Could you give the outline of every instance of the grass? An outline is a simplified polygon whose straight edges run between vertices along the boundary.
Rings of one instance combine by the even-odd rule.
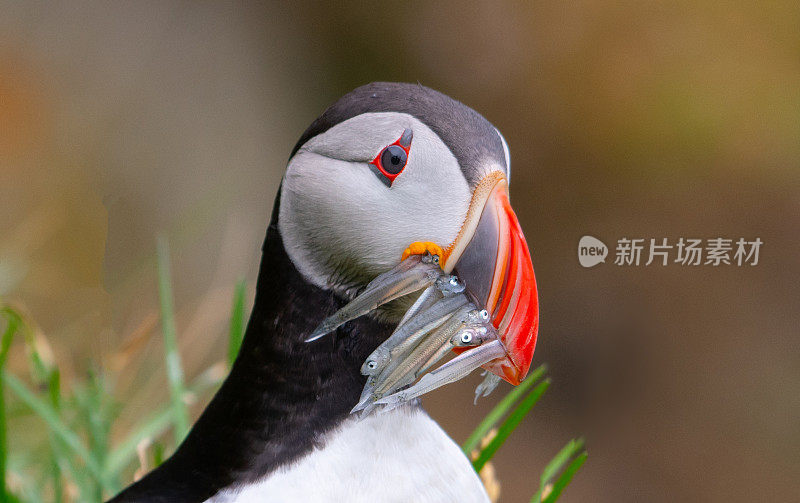
[[[167,376],[169,383],[170,395],[175,433],[179,443],[189,433],[189,414],[185,399],[185,392],[180,355],[177,344],[177,330],[175,321],[170,271],[169,250],[165,236],[158,239],[157,251],[158,279],[162,331],[164,342]]]
[[[473,467],[479,474],[494,457],[503,444],[531,411],[550,385],[549,378],[539,382],[546,372],[546,365],[541,365],[529,374],[521,384],[512,390],[491,410],[462,445],[462,449],[472,460]],[[539,489],[530,500],[531,503],[554,503],[587,459],[584,439],[573,439],[552,459],[541,473]],[[556,482],[552,480],[557,476]]]
[[[157,247],[158,284],[162,333],[170,401],[156,407],[117,441],[112,442],[110,432],[121,410],[112,390],[113,377],[92,369],[84,380],[65,387],[58,367],[43,350],[30,321],[17,309],[0,301],[0,326],[3,330],[0,342],[0,502],[100,502],[114,494],[130,482],[129,475],[133,469],[151,469],[162,462],[166,453],[174,450],[189,431],[190,426],[187,402],[190,397],[208,397],[219,385],[225,373],[217,366],[211,367],[187,384],[184,380],[177,340],[170,273],[169,250],[166,239],[160,238]],[[551,382],[545,377],[546,367],[540,366],[519,386],[511,390],[478,425],[461,448],[471,459],[475,470],[485,479],[489,463],[542,397]],[[538,489],[530,502],[554,503],[587,459],[583,439],[572,440],[547,464],[540,476]],[[245,325],[246,283],[240,280],[235,288],[232,304],[226,362],[231,366],[242,343]],[[11,451],[9,444],[8,418],[38,421],[31,428],[44,425],[47,441],[24,452]],[[18,340],[25,346],[30,377],[27,381],[6,371],[12,343]]]

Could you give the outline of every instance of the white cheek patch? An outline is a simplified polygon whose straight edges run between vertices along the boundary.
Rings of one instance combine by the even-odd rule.
[[[413,241],[433,241],[445,247],[455,239],[464,220],[471,199],[471,191],[453,154],[432,130],[410,115],[395,113],[371,113],[349,119],[311,140],[291,159],[284,179],[280,207],[279,226],[288,254],[303,275],[317,286],[346,289],[367,280],[397,264],[404,249]],[[389,188],[369,168],[368,162],[385,146],[395,141],[408,126],[414,133],[407,165]]]
[[[312,138],[301,147],[299,151],[308,151],[336,159],[348,161],[368,162],[374,159],[382,148],[398,140],[405,128],[413,128],[414,123],[420,123],[410,115],[397,113],[368,113],[350,119],[335,126],[326,132]]]

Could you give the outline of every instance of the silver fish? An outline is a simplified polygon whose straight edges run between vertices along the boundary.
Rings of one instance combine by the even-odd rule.
[[[461,329],[468,320],[468,313],[473,310],[471,305],[466,305],[461,308],[434,331],[421,338],[418,344],[413,347],[407,356],[392,358],[393,364],[387,367],[375,380],[375,395],[381,396],[413,382],[416,378],[420,368],[428,362],[433,355],[437,353],[440,348],[447,347],[453,333]],[[402,346],[395,349],[402,351]]]
[[[450,338],[449,343],[442,346],[431,357],[417,372],[416,378],[420,376],[436,364],[447,354],[453,349],[459,347],[471,347],[480,345],[497,338],[497,333],[491,325],[486,322],[488,315],[484,310],[480,311],[474,310],[469,315],[471,320],[460,326],[457,332]],[[481,321],[473,321],[477,319]]]
[[[430,286],[423,292],[405,314],[398,324],[398,328],[403,325],[418,313],[431,307],[437,301],[444,297],[455,295],[461,293],[465,290],[465,286],[455,275],[442,275]]]
[[[379,276],[365,287],[364,291],[335,313],[324,320],[307,338],[305,342],[312,342],[329,333],[348,321],[368,313],[374,310],[381,305],[427,287],[432,284],[443,274],[437,263],[433,262],[428,256],[424,257],[413,256],[402,262],[395,268],[390,271]]]
[[[437,388],[463,378],[475,369],[491,361],[504,356],[506,352],[500,340],[494,340],[483,345],[470,349],[431,372],[426,374],[416,383],[408,388],[399,391],[393,394],[378,399],[375,403],[395,406],[429,392]]]
[[[371,376],[377,375],[384,370],[391,359],[395,358],[405,349],[412,349],[414,344],[423,336],[443,323],[458,309],[469,302],[466,297],[462,294],[442,298],[426,310],[418,313],[404,324],[396,329],[394,333],[368,356],[361,369],[361,374]]]

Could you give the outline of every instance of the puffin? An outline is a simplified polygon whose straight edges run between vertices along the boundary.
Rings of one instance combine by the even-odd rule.
[[[538,299],[529,248],[509,201],[510,158],[508,145],[499,130],[472,108],[421,84],[376,82],[356,88],[331,105],[306,129],[292,150],[275,201],[263,246],[254,304],[241,348],[229,375],[173,455],[154,470],[116,495],[110,502],[199,502],[222,503],[277,502],[489,502],[481,481],[461,449],[423,409],[418,399],[360,414],[350,413],[361,398],[366,378],[360,370],[368,356],[389,337],[414,300],[414,294],[399,298],[370,313],[343,323],[325,337],[309,337],[324,319],[344,306],[373,279],[414,255],[434,255],[442,270],[456,274],[473,300],[485,308],[504,348],[504,355],[482,366],[492,378],[519,385],[530,367],[538,329]]]

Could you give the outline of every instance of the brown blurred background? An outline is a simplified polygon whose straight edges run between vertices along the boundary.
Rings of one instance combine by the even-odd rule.
[[[227,323],[234,281],[246,277],[251,299],[263,236],[286,159],[299,134],[328,104],[353,87],[374,80],[420,81],[472,106],[501,129],[512,151],[512,198],[532,249],[541,299],[541,331],[535,361],[549,363],[554,385],[496,460],[504,502],[527,501],[537,487],[541,468],[571,436],[586,435],[590,459],[563,496],[563,501],[800,501],[800,260],[800,7],[797,2],[635,2],[433,3],[229,4],[206,2],[0,2],[0,297],[21,304],[42,328],[68,375],[82,377],[93,360],[117,375],[116,394],[124,403],[120,432],[166,397],[155,284],[155,237],[162,231],[171,241],[179,336],[187,374],[193,376],[225,356]],[[612,245],[620,237],[760,238],[764,241],[758,266],[622,268],[612,262],[585,270],[576,262],[577,241],[588,233]],[[503,392],[471,406],[478,376],[427,397],[426,408],[459,443]],[[131,344],[137,348],[133,359],[114,358]]]

